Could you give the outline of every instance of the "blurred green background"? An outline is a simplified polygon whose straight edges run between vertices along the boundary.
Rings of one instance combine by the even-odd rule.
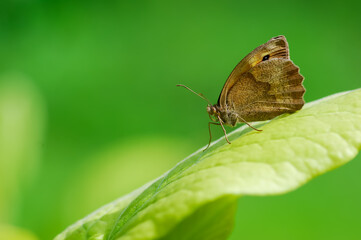
[[[290,46],[291,58],[300,68],[305,80],[307,102],[338,92],[361,87],[360,55],[361,19],[361,6],[359,1],[259,1],[255,3],[239,1],[88,1],[2,0],[0,6],[0,239],[51,239],[69,225],[103,205],[140,186],[163,173],[182,159],[208,143],[206,102],[182,89],[174,87],[178,83],[183,83],[202,93],[215,103],[226,78],[236,64],[250,51],[277,35],[286,35]],[[240,199],[234,231],[229,239],[360,239],[361,233],[361,156],[354,161],[309,183],[295,192],[280,196],[266,197],[245,197]],[[213,128],[214,136],[222,136],[221,128]]]

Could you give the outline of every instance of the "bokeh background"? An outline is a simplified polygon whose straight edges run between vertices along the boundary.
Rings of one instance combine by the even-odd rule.
[[[103,205],[140,186],[163,173],[182,159],[208,142],[206,102],[183,89],[174,87],[178,83],[183,83],[202,93],[215,103],[228,75],[236,64],[249,52],[275,35],[286,35],[290,46],[291,58],[300,68],[305,80],[307,102],[338,92],[361,87],[361,73],[360,69],[361,7],[359,1],[234,1],[90,1],[2,0],[0,4],[0,239],[51,239],[69,225]],[[234,231],[229,239],[361,239],[361,157],[359,156],[349,164],[315,179],[296,191],[282,196],[262,197],[245,197],[240,199]],[[222,136],[221,129],[213,128],[214,136]]]

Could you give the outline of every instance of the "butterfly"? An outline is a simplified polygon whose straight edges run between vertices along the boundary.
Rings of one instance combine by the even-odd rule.
[[[230,145],[224,125],[235,127],[239,123],[244,123],[255,130],[260,131],[248,123],[250,122],[268,120],[284,113],[292,113],[302,108],[305,103],[303,97],[305,89],[302,83],[304,78],[299,72],[299,68],[290,60],[288,42],[284,36],[278,36],[272,38],[264,44],[256,48],[240,61],[233,70],[226,81],[219,96],[217,104],[212,105],[211,102],[200,93],[195,92],[185,85],[178,84],[177,86],[184,87],[202,98],[208,102],[207,111],[211,120],[208,124],[210,138],[209,143],[206,149],[210,146],[212,136],[210,128],[211,124],[221,126],[225,135],[226,140]]]

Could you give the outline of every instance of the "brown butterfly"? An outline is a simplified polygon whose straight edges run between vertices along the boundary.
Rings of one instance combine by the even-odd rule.
[[[244,58],[237,65],[231,73],[224,85],[216,105],[212,105],[209,100],[202,95],[195,92],[189,88],[183,85],[176,85],[184,87],[203,98],[208,102],[207,111],[212,122],[208,124],[210,136],[209,144],[206,149],[209,147],[212,137],[210,128],[210,124],[221,125],[228,143],[230,143],[225,130],[223,124],[234,127],[238,123],[245,123],[252,128],[258,131],[262,131],[251,126],[248,122],[268,120],[284,113],[292,113],[302,108],[304,104],[303,96],[306,91],[302,84],[304,78],[299,72],[299,68],[290,60],[288,43],[284,36],[277,36],[255,49]]]

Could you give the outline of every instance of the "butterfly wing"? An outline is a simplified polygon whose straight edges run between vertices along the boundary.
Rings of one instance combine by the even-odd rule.
[[[278,58],[285,59],[289,59],[289,50],[287,41],[284,36],[278,36],[271,39],[266,43],[258,47],[241,60],[241,61],[234,69],[231,73],[224,85],[218,100],[218,106],[225,106],[226,102],[227,96],[232,86],[239,80],[240,76],[258,64],[262,62],[263,58],[268,55],[270,60]]]
[[[306,91],[302,85],[303,77],[299,72],[299,69],[291,60],[282,58],[275,58],[257,64],[246,72],[240,75],[238,78],[228,90],[225,102],[228,110],[234,112],[246,121],[258,121],[271,119],[283,113],[291,113],[302,108],[304,104],[303,96]]]

